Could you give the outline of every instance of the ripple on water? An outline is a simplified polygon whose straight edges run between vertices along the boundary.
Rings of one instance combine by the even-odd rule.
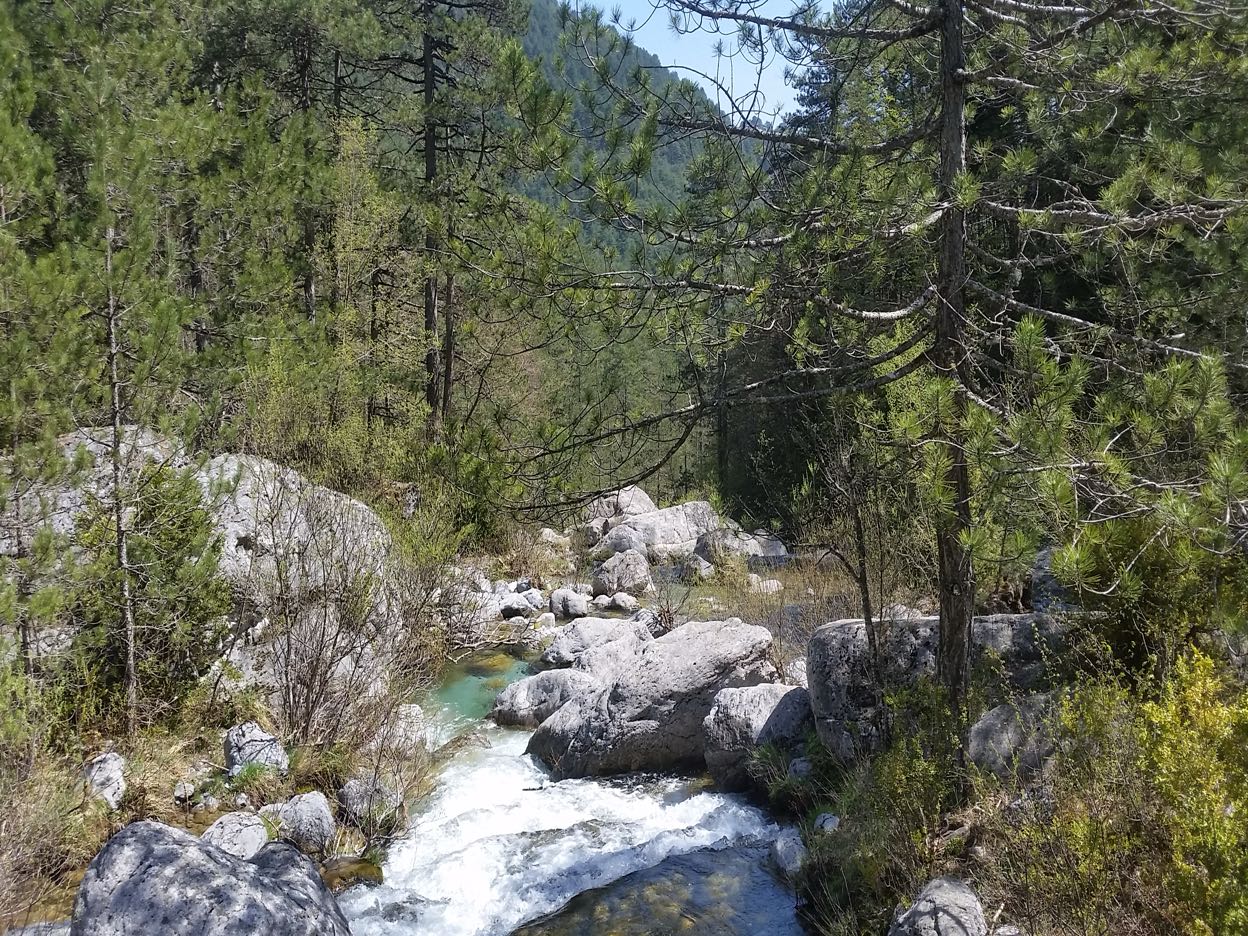
[[[356,936],[505,936],[530,923],[531,934],[655,934],[656,919],[675,932],[799,934],[792,896],[766,869],[766,848],[779,830],[765,815],[737,798],[707,790],[703,782],[643,775],[608,779],[552,782],[545,770],[524,752],[530,733],[483,723],[500,681],[505,684],[524,674],[525,662],[502,655],[469,659],[430,701],[447,738],[471,730],[475,741],[449,756],[433,792],[412,815],[408,833],[389,850],[382,885],[351,888],[338,898]]]
[[[702,851],[671,857],[654,867],[635,872],[607,886],[575,896],[563,909],[544,919],[517,929],[514,936],[661,936],[684,933],[712,936],[802,936],[804,929],[798,924],[795,898],[769,867],[768,848],[758,845],[741,845],[721,851]]]

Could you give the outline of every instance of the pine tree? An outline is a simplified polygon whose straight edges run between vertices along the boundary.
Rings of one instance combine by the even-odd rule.
[[[955,711],[964,710],[977,551],[986,548],[979,497],[986,492],[971,460],[1005,445],[1022,470],[1061,469],[1033,439],[1018,437],[1016,332],[1038,318],[1051,354],[1072,368],[1054,375],[1050,386],[1082,387],[1094,366],[1096,384],[1141,380],[1158,359],[1200,360],[1202,348],[1171,337],[1176,307],[1205,307],[1216,322],[1216,292],[1187,276],[1162,277],[1197,259],[1211,271],[1225,270],[1240,250],[1247,197],[1240,130],[1204,88],[1243,86],[1243,19],[1220,3],[1045,5],[1009,0],[945,0],[932,6],[871,1],[825,12],[806,4],[787,16],[760,15],[750,3],[667,0],[678,29],[710,24],[737,32],[742,48],[762,56],[778,49],[797,64],[817,60],[826,79],[819,113],[775,128],[742,118],[744,104],[718,114],[684,93],[626,86],[600,67],[597,97],[619,143],[612,157],[575,168],[554,148],[544,150],[582,191],[593,194],[601,216],[672,252],[662,275],[622,273],[613,282],[674,315],[695,342],[714,331],[704,296],[741,296],[753,312],[746,327],[771,327],[778,309],[795,309],[793,336],[819,346],[818,357],[725,392],[734,403],[790,403],[882,388],[915,375],[930,497],[935,513],[942,626],[938,668]],[[644,210],[629,195],[625,181],[646,169],[634,153],[691,133],[736,143],[748,190],[733,208],[731,230],[699,222],[697,212]],[[613,440],[671,423],[688,428],[718,404],[699,397],[691,404],[638,418],[623,414],[603,431],[584,431],[578,443]],[[734,260],[737,278],[715,280],[685,247],[710,243]],[[592,18],[582,20],[576,44],[593,69],[606,26]],[[1109,436],[1098,455],[1079,464],[1100,465],[1116,456]],[[1055,392],[1051,413],[1069,419],[1070,401]],[[547,118],[535,105],[528,105],[535,137]],[[1098,468],[1067,469],[1071,486]]]

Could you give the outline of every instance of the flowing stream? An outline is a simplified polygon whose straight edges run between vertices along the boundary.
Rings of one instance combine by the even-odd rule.
[[[638,936],[661,933],[801,935],[793,897],[769,867],[768,846],[779,830],[764,813],[736,797],[708,791],[701,781],[653,776],[555,782],[524,751],[530,732],[495,727],[483,718],[498,688],[525,674],[525,665],[498,654],[460,667],[430,701],[427,709],[437,742],[470,732],[476,735],[444,764],[433,793],[413,813],[408,835],[390,849],[381,885],[356,887],[339,898],[356,936],[551,936],[567,934]]]

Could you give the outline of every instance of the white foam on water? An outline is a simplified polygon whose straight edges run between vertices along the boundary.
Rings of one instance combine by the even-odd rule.
[[[468,748],[456,755],[442,771],[437,790],[414,816],[406,837],[392,847],[385,864],[383,885],[356,888],[342,895],[339,902],[357,936],[501,936],[523,924],[557,910],[577,894],[658,864],[669,856],[751,840],[772,840],[779,829],[760,811],[731,796],[707,792],[689,793],[687,782],[675,779],[575,780],[556,782],[524,751],[530,733],[489,727],[481,729],[490,746]]]

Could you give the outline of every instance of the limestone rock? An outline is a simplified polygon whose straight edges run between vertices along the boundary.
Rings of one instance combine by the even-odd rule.
[[[652,499],[637,485],[629,485],[616,492],[602,496],[589,503],[584,510],[584,517],[586,521],[649,513],[657,509]]]
[[[789,551],[779,539],[762,532],[750,534],[732,524],[708,531],[699,537],[693,553],[716,567],[737,558],[749,560],[763,560],[769,563],[779,563],[789,559]]]
[[[706,767],[718,785],[724,790],[745,790],[751,785],[748,764],[751,754],[760,747],[770,744],[789,749],[801,742],[813,722],[808,692],[803,688],[779,684],[763,684],[749,687],[723,689],[716,695],[711,709],[703,723]]]
[[[704,534],[721,526],[721,521],[711,505],[704,501],[695,501],[684,504],[631,516],[618,528],[627,527],[636,531],[645,545],[648,558],[661,560],[683,556],[693,553],[698,541]]]
[[[611,596],[610,603],[610,608],[627,613],[634,613],[639,609],[640,604],[637,598],[627,592],[618,592]]]
[[[631,549],[614,555],[602,563],[596,568],[592,588],[595,596],[608,596],[623,592],[635,596],[642,596],[655,591],[649,563],[643,553]]]
[[[590,648],[616,640],[628,633],[643,641],[651,639],[651,634],[643,623],[636,621],[624,621],[612,618],[584,617],[558,630],[539,659],[539,665],[548,668],[571,667]]]
[[[969,730],[967,755],[973,764],[1003,781],[1016,778],[1027,781],[1039,773],[1047,757],[1053,753],[1054,745],[1048,723],[1054,712],[1054,697],[1048,693],[1034,695],[998,706],[981,716]]]
[[[511,725],[535,728],[572,698],[593,691],[599,687],[599,681],[587,673],[572,669],[558,669],[545,671],[513,683],[500,692],[489,715],[498,725]]]
[[[114,752],[108,752],[97,756],[88,761],[83,770],[83,776],[90,795],[104,802],[109,808],[114,810],[118,808],[124,796],[127,786],[124,774],[126,763],[122,756]]]
[[[767,657],[772,637],[766,629],[736,621],[688,623],[656,639],[645,641],[632,665],[602,689],[569,701],[536,729],[527,750],[546,763],[559,778],[649,770],[698,769],[704,764],[705,746],[702,725],[719,690],[736,686],[749,686],[774,679],[775,672]]]
[[[773,843],[771,850],[771,856],[784,876],[791,881],[796,881],[807,858],[807,850],[803,842],[799,831],[795,828],[788,828],[783,830]]]
[[[591,557],[598,560],[603,560],[615,555],[631,551],[638,552],[644,555],[648,548],[647,542],[641,531],[626,523],[607,532],[594,546],[591,552]]]
[[[254,722],[246,722],[229,729],[225,736],[223,745],[226,768],[230,777],[237,776],[247,765],[256,764],[273,769],[283,776],[289,769],[289,760],[281,741]]]
[[[558,618],[567,619],[583,618],[589,614],[590,606],[589,597],[573,589],[573,588],[557,588],[550,596],[549,605],[550,612]]]
[[[911,907],[895,919],[888,931],[888,936],[983,936],[987,936],[988,930],[982,907],[974,892],[963,882],[949,877],[939,877],[927,884]]]
[[[848,763],[862,753],[879,749],[883,712],[864,622],[858,618],[831,622],[816,629],[808,642],[806,660],[809,689],[819,737],[834,755]],[[1065,626],[1049,616],[1034,614],[1002,615],[975,617],[972,629],[972,660],[990,653],[1000,661],[1008,681],[1015,687],[1028,692],[1047,678],[1047,661],[1058,657]],[[925,676],[934,676],[939,628],[938,617],[895,620],[880,628],[880,669],[886,686],[906,686]]]
[[[183,831],[146,820],[129,825],[111,838],[89,865],[76,897],[70,933],[78,936],[350,936],[350,928],[312,861],[284,843],[269,843],[249,860],[240,859]]]
[[[229,854],[242,859],[249,859],[259,852],[268,842],[268,830],[263,819],[254,813],[237,811],[224,814],[205,830],[200,838],[201,842],[214,846]]]
[[[269,817],[278,825],[278,837],[291,841],[306,853],[318,855],[323,854],[333,840],[335,831],[335,824],[332,810],[326,797],[319,790],[293,796],[283,804],[263,807],[261,815]]]
[[[339,790],[338,797],[345,821],[369,836],[390,835],[404,824],[403,802],[401,797],[374,776],[352,778]]]

